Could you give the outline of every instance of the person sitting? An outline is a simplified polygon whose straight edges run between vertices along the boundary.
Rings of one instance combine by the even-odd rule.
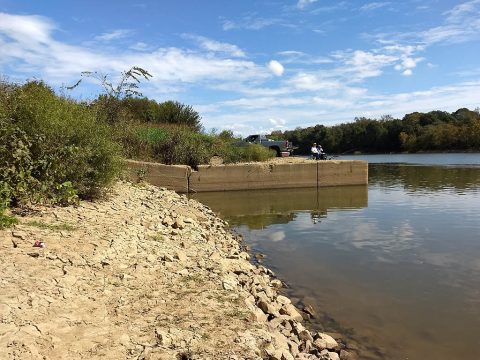
[[[320,160],[326,160],[326,154],[323,150],[322,146],[320,145],[318,145],[317,148],[318,152],[318,156]]]
[[[311,149],[312,160],[313,159],[318,160],[319,158],[319,153],[316,143],[314,143]]]

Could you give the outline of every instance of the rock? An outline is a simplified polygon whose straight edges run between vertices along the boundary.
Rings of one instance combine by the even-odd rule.
[[[127,347],[130,345],[130,336],[129,338],[128,334],[124,333],[119,338],[119,343],[124,346]]]
[[[164,225],[168,227],[172,226],[174,224],[174,220],[169,216],[167,216],[163,218],[162,223]]]
[[[271,285],[277,289],[283,288],[282,287],[283,285],[281,281],[277,279],[275,279],[271,281]]]
[[[303,311],[309,315],[313,318],[316,318],[317,315],[316,312],[313,307],[309,304],[308,304],[303,307]]]
[[[188,276],[189,274],[189,273],[188,269],[184,269],[178,272],[178,274],[182,276]]]
[[[173,256],[169,254],[165,254],[164,256],[163,254],[162,260],[164,261],[173,262],[174,260]]]
[[[301,315],[295,307],[291,304],[286,304],[282,306],[279,312],[283,315],[287,315],[298,321],[302,321],[303,319],[302,315]]]
[[[281,305],[286,305],[291,303],[291,300],[285,296],[281,295],[278,295],[276,299],[278,303],[283,304]]]
[[[187,257],[185,253],[183,251],[179,250],[177,250],[175,254],[175,258],[179,260],[181,263],[182,261],[182,263],[187,261]]]
[[[168,336],[167,332],[159,328],[157,328],[156,330],[155,328],[155,333],[157,340],[157,342],[159,345],[166,346],[166,347],[171,345],[172,344],[172,340],[170,336]]]
[[[338,344],[334,338],[327,334],[321,333],[317,333],[315,341],[313,343],[315,347],[319,350],[328,349],[328,350],[335,349],[338,345]]]
[[[298,333],[298,338],[303,341],[309,341],[313,343],[313,338],[308,330],[302,330],[302,331]]]
[[[180,230],[185,228],[185,224],[183,220],[184,219],[180,217],[176,219],[172,225],[173,228],[176,229],[180,229]]]
[[[224,277],[222,282],[223,288],[223,289],[228,290],[233,290],[237,288],[238,286],[238,282],[235,277],[231,276],[228,276]]]
[[[328,359],[331,360],[340,360],[340,359],[339,355],[335,352],[328,352]]]
[[[28,235],[24,232],[22,231],[13,231],[12,234],[12,236],[16,238],[20,238],[22,240],[26,240],[27,236]]]

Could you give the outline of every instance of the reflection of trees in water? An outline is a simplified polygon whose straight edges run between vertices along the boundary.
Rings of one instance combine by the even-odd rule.
[[[398,165],[382,164],[369,164],[369,183],[373,185],[379,185],[387,187],[402,186],[411,191],[426,190],[436,191],[444,189],[465,190],[477,189],[480,188],[480,167],[460,167],[438,166],[427,166],[402,164]]]
[[[194,198],[208,205],[222,217],[234,225],[246,225],[252,229],[262,229],[273,224],[285,224],[294,220],[300,212],[309,212],[314,223],[326,217],[328,209],[355,208],[360,208],[368,206],[368,188],[364,185],[356,186],[341,186],[337,187],[278,189],[225,192],[203,193],[196,194]]]
[[[234,226],[247,225],[250,229],[255,230],[263,229],[268,226],[272,224],[286,224],[294,220],[298,216],[293,212],[288,213],[265,214],[251,215],[243,215],[230,218],[230,224]]]

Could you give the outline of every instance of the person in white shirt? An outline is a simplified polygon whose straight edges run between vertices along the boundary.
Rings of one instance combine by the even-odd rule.
[[[319,158],[319,154],[320,156],[316,143],[314,143],[311,149],[312,158],[316,160],[320,159]]]

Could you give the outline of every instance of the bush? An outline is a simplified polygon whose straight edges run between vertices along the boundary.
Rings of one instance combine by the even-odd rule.
[[[261,145],[255,144],[249,144],[244,148],[242,156],[242,160],[245,161],[265,161],[276,156],[276,151],[274,150],[269,149]]]
[[[0,185],[2,183],[5,205],[32,202],[73,203],[79,198],[92,198],[98,196],[104,187],[109,185],[119,172],[121,163],[119,146],[113,142],[110,127],[97,121],[93,110],[86,106],[58,96],[47,86],[40,82],[30,82],[22,86],[0,86]]]
[[[236,139],[232,136],[225,136],[226,132],[219,135],[198,133],[188,126],[158,126],[145,124],[134,127],[121,127],[123,133],[118,137],[123,144],[124,149],[128,149],[126,156],[136,159],[157,161],[166,164],[183,164],[195,167],[202,164],[207,164],[213,156],[221,156],[226,164],[244,161],[264,161],[275,156],[274,152],[260,145],[253,145],[239,146]]]

